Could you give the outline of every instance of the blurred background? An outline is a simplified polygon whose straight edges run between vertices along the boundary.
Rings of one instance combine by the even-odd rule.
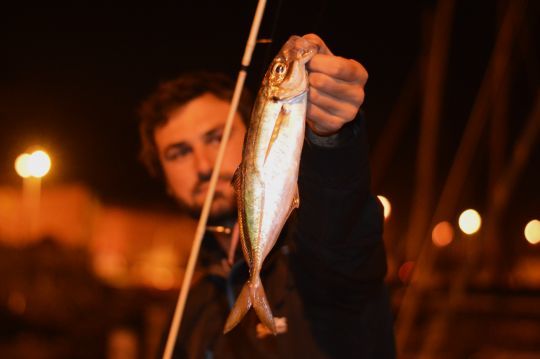
[[[118,5],[95,1],[64,5],[45,3],[3,7],[0,16],[0,222],[0,358],[152,358],[159,355],[158,348],[178,292],[196,224],[177,210],[160,183],[149,178],[138,160],[137,106],[160,82],[192,69],[222,70],[236,76],[254,13],[256,2],[182,1]],[[359,60],[370,73],[364,106],[370,135],[373,191],[388,201],[384,235],[389,261],[387,280],[391,288],[400,358],[540,358],[540,349],[540,119],[540,2],[527,0],[351,1],[268,1],[259,37],[273,40],[256,47],[246,86],[255,92],[268,63],[289,35],[316,32],[335,54]]]

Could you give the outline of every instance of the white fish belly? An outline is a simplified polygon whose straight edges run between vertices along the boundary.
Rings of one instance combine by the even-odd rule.
[[[264,188],[264,204],[261,231],[262,261],[265,258],[275,243],[288,217],[293,200],[297,190],[298,171],[302,146],[304,140],[306,101],[306,95],[304,94],[294,102],[286,105],[288,113],[284,118],[279,130],[261,171]]]

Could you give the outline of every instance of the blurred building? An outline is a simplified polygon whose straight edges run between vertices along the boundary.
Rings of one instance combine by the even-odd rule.
[[[118,358],[155,357],[173,305],[182,277],[196,223],[191,219],[172,213],[107,205],[99,202],[85,187],[76,184],[43,189],[35,233],[29,233],[20,191],[7,187],[0,188],[0,271],[4,274],[0,286],[0,357],[21,358],[94,358],[101,357]]]

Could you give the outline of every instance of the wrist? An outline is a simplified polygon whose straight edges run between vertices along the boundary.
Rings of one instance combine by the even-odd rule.
[[[351,140],[355,136],[357,131],[355,131],[357,119],[348,123],[347,123],[338,130],[332,133],[328,134],[321,134],[316,132],[308,126],[306,129],[306,138],[310,143],[320,147],[330,148],[342,146]]]

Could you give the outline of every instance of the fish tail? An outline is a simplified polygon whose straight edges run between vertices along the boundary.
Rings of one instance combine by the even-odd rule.
[[[227,319],[224,329],[224,334],[228,333],[231,330],[240,322],[252,305],[261,322],[265,326],[276,336],[277,331],[273,316],[268,302],[259,276],[257,275],[253,281],[248,281],[242,289]]]
[[[265,326],[275,335],[277,335],[277,331],[272,312],[259,276],[257,275],[254,280],[250,287],[251,294],[251,298],[255,312],[262,323]]]
[[[227,319],[224,329],[224,334],[228,333],[231,330],[238,324],[252,306],[252,302],[250,294],[250,282],[248,281],[243,287]]]

